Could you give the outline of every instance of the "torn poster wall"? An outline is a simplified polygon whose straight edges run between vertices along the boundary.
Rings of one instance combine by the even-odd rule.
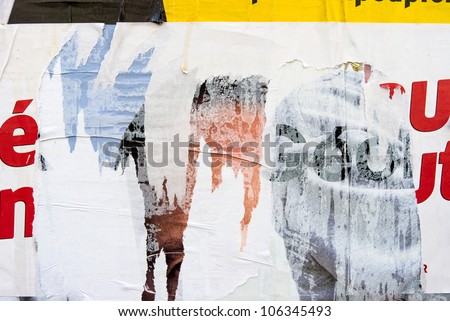
[[[209,300],[230,299],[294,300],[301,299],[370,300],[427,299],[426,293],[446,293],[450,291],[449,259],[445,254],[450,249],[448,206],[448,80],[450,72],[444,63],[450,51],[439,39],[450,34],[450,26],[440,25],[438,34],[432,25],[399,25],[394,29],[387,25],[301,24],[154,24],[6,25],[0,32],[4,45],[0,50],[0,92],[6,99],[2,108],[1,191],[32,187],[35,212],[32,237],[23,238],[27,208],[15,207],[16,220],[0,226],[1,234],[16,228],[13,239],[0,240],[1,251],[11,255],[0,264],[1,296],[34,296],[55,300]],[[14,148],[15,153],[34,153],[33,162],[17,168],[9,166],[3,137],[21,137],[28,133],[5,126],[8,119],[27,115],[37,123],[39,139]],[[382,37],[392,52],[388,57],[375,40]],[[11,217],[11,206],[1,201],[2,216]],[[19,114],[12,114],[17,101],[31,102],[26,109],[18,107]],[[23,242],[29,242],[28,252],[23,252]],[[419,45],[425,38],[429,46]]]

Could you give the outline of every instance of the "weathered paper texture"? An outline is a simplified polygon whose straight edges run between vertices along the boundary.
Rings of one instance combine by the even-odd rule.
[[[17,101],[33,99],[25,113],[37,121],[40,134],[35,145],[15,147],[22,152],[37,150],[34,164],[16,169],[1,162],[1,191],[27,186],[34,189],[35,216],[32,237],[23,238],[22,207],[16,205],[15,238],[0,240],[5,257],[0,274],[2,296],[34,296],[56,300],[225,300],[230,299],[273,300],[323,299],[338,300],[429,299],[424,293],[445,293],[449,291],[447,213],[448,166],[446,147],[449,136],[446,83],[450,73],[445,63],[450,49],[441,41],[450,35],[448,25],[384,25],[325,23],[295,24],[233,23],[117,24],[8,25],[0,30],[3,45],[0,50],[0,92],[5,99],[1,109],[1,125],[10,117]],[[431,191],[418,203],[415,192],[423,187],[422,173],[434,179]],[[424,96],[420,81],[427,81],[426,117],[420,111]],[[439,118],[433,118],[439,89]],[[424,167],[423,153],[436,161]],[[435,126],[427,132],[419,126]],[[282,143],[292,143],[283,150]]]

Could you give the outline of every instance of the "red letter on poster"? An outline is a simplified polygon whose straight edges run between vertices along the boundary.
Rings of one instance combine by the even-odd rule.
[[[24,237],[32,237],[33,228],[32,225],[34,218],[34,214],[35,210],[34,206],[33,191],[32,187],[23,187],[14,192],[10,189],[1,191],[0,194],[0,239],[10,239],[14,238],[15,203],[22,202],[25,204],[25,228]]]
[[[449,200],[450,200],[450,141],[447,143],[445,151],[440,153],[439,158],[439,163],[442,164],[441,188],[441,194],[444,199]]]
[[[427,85],[427,81],[415,82],[412,85],[410,119],[412,125],[416,130],[424,132],[429,132],[437,130],[443,127],[447,122],[450,116],[450,80],[440,80],[438,83],[435,115],[430,118],[425,115],[426,101]]]
[[[28,166],[34,163],[35,150],[32,151],[21,153],[15,151],[14,147],[21,146],[34,145],[37,139],[38,133],[38,127],[36,121],[31,117],[27,115],[17,115],[6,120],[0,128],[0,158],[7,166],[16,167]],[[19,135],[13,133],[18,129],[23,129],[23,134]]]
[[[422,163],[421,167],[419,188],[416,192],[417,203],[421,203],[428,199],[432,193],[434,188],[436,172],[437,153],[428,153],[422,155]]]

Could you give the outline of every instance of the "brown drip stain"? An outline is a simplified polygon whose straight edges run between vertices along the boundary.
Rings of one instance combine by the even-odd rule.
[[[365,83],[369,83],[368,82],[372,74],[372,69],[371,65],[367,64],[365,64],[364,67],[364,77]]]
[[[183,235],[187,225],[188,216],[178,204],[176,196],[174,198],[171,205],[168,197],[167,186],[167,180],[163,181],[163,196],[160,198],[151,215],[145,217],[145,224],[147,232],[147,260],[148,266],[146,278],[146,282],[142,296],[142,300],[155,300],[154,270],[157,259],[163,250],[164,252],[167,268],[166,274],[168,299],[170,301],[175,300],[181,266],[184,256]],[[140,184],[142,190],[143,184]]]
[[[170,202],[168,195],[167,180],[165,179],[162,186],[163,190],[162,196],[158,197],[155,187],[149,183],[147,168],[147,162],[145,148],[145,132],[144,128],[145,116],[145,109],[143,106],[130,124],[124,135],[120,148],[120,156],[116,164],[116,168],[120,165],[124,168],[128,157],[131,155],[134,161],[135,169],[138,182],[144,200],[145,214],[145,226],[147,234],[147,244],[146,248],[147,260],[147,266],[146,279],[141,298],[144,301],[154,301],[156,296],[154,277],[154,271],[157,257],[158,258],[163,251],[167,266],[166,279],[166,284],[168,296],[168,300],[175,300],[181,266],[184,258],[183,233],[186,228],[188,216],[179,205],[176,195]]]

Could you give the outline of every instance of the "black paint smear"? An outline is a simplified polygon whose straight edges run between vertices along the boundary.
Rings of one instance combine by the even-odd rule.
[[[119,19],[120,22],[154,22],[160,24],[167,21],[167,20],[164,8],[163,0],[127,0],[122,2]]]
[[[202,105],[205,101],[205,103],[210,101],[210,95],[207,89],[207,87],[206,80],[200,87],[198,97],[197,95],[195,96],[193,101],[196,107],[197,106]],[[191,113],[195,112],[193,111],[195,110],[191,110]]]
[[[44,157],[45,156],[39,155],[39,157],[40,167],[41,171],[47,171],[47,166],[46,161]]]
[[[9,24],[32,23],[97,23],[114,24],[118,22],[154,22],[159,24],[167,21],[164,7],[163,0],[62,0],[16,0],[13,7],[9,20]]]
[[[123,171],[125,169],[128,158],[131,154],[133,158],[135,164],[136,176],[139,177],[139,176],[147,173],[147,165],[145,161],[140,167],[137,156],[138,150],[143,150],[145,146],[145,127],[144,129],[145,114],[144,105],[135,116],[133,120],[129,125],[123,136],[123,138],[119,147],[119,156],[116,161],[115,170],[117,170],[120,165]],[[144,181],[148,181],[147,177]]]

